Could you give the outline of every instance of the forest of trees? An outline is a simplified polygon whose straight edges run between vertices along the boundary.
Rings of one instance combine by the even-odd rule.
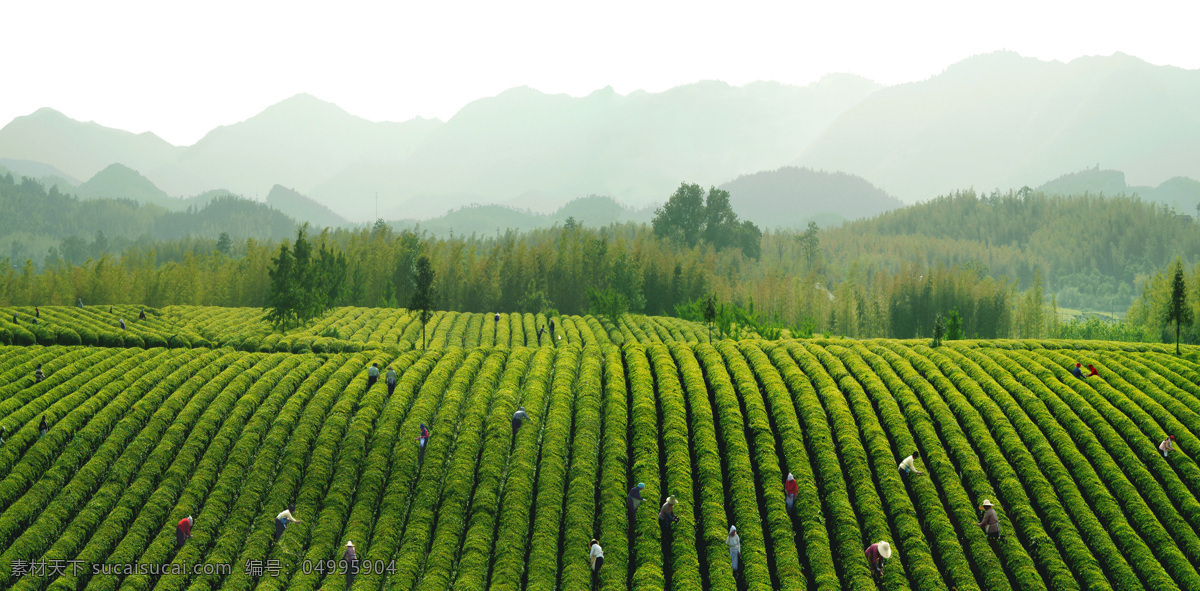
[[[214,197],[202,206],[176,212],[126,199],[105,199],[83,200],[61,192],[53,185],[48,191],[38,182],[28,178],[15,179],[10,173],[0,176],[0,254],[21,265],[27,258],[39,269],[61,262],[79,265],[107,254],[119,254],[131,247],[154,248],[163,240],[180,240],[190,237],[217,239],[222,232],[239,241],[249,238],[280,240],[294,233],[297,224],[282,213],[263,204],[229,195]]]
[[[1158,290],[1157,276],[1177,257],[1188,267],[1190,285],[1197,283],[1195,265],[1200,259],[1200,234],[1193,218],[1136,199],[1083,197],[1063,198],[1024,193],[985,196],[964,192],[836,228],[762,232],[756,253],[723,238],[707,237],[708,216],[688,231],[630,223],[593,228],[574,222],[529,232],[441,239],[409,230],[397,231],[382,221],[366,228],[313,230],[308,236],[312,249],[343,260],[341,290],[327,298],[327,305],[406,307],[412,299],[414,265],[422,254],[429,257],[436,279],[439,308],[474,312],[555,310],[571,314],[588,312],[598,301],[593,294],[619,294],[633,312],[674,315],[678,308],[713,294],[721,302],[752,309],[763,323],[853,337],[931,337],[936,317],[957,313],[963,337],[1026,337],[1092,334],[1131,339],[1162,335],[1139,324],[1154,314],[1141,311]],[[274,262],[284,244],[294,251],[294,237],[282,240],[190,238],[130,243],[115,255],[90,248],[84,262],[58,258],[40,270],[32,261],[7,260],[0,278],[0,303],[18,305],[125,302],[159,306],[185,304],[264,307],[268,302]],[[1088,292],[1100,297],[1133,299],[1143,283],[1148,289],[1120,326],[1101,322],[1060,323],[1056,308]],[[708,206],[722,201],[683,184],[680,191]],[[732,213],[712,216],[718,229],[743,227]],[[1115,313],[1128,308],[1114,299]],[[1196,339],[1194,326],[1183,339]]]

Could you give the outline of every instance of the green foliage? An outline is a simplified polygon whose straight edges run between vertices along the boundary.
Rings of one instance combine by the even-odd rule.
[[[945,324],[946,334],[945,336],[946,340],[961,340],[963,336],[962,321],[957,308],[951,310],[947,317]]]
[[[1179,345],[1181,327],[1185,325],[1191,325],[1193,321],[1193,313],[1187,302],[1187,291],[1182,262],[1178,258],[1175,262],[1171,286],[1171,292],[1164,318],[1167,323],[1173,323],[1175,327],[1176,356],[1180,354]]]
[[[434,284],[434,271],[428,256],[421,255],[414,266],[413,281],[414,290],[409,305],[410,309],[418,312],[421,325],[422,337],[422,348],[426,347],[425,327],[433,315],[433,310],[437,306],[438,294]]]
[[[717,250],[740,248],[746,257],[757,260],[761,254],[761,230],[750,221],[739,222],[738,217],[731,208],[729,192],[711,187],[706,198],[701,187],[696,184],[683,183],[661,208],[657,209],[652,224],[655,235],[668,238],[689,247],[694,247],[702,241]]]
[[[216,251],[228,257],[231,253],[232,247],[232,241],[228,233],[223,231],[218,237],[216,244]]]
[[[623,316],[629,312],[629,302],[625,295],[612,288],[601,291],[595,290],[589,291],[589,313],[605,318],[614,325],[619,324]]]
[[[523,313],[542,314],[546,314],[554,306],[547,296],[545,291],[539,288],[535,280],[531,280],[523,297],[518,303],[518,310]]]

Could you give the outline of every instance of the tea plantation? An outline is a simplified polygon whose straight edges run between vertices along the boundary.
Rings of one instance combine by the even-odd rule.
[[[597,589],[890,590],[1200,589],[1200,465],[1200,369],[1196,349],[1088,341],[955,341],[932,349],[927,341],[709,339],[706,327],[676,319],[626,316],[617,324],[591,317],[556,317],[556,334],[536,335],[549,319],[533,315],[439,313],[428,325],[429,346],[421,348],[420,325],[404,310],[341,308],[286,334],[272,332],[255,309],[175,307],[156,310],[122,307],[0,308],[0,524],[0,589],[343,590],[348,579],[336,561],[351,540],[361,563],[353,590],[591,589],[587,542],[595,537],[605,553]],[[880,579],[873,578],[863,548],[884,539],[894,548]],[[994,502],[1004,535],[991,541],[977,525],[983,499]],[[741,534],[742,572],[734,574],[726,541],[730,524]],[[383,376],[368,389],[367,368],[394,368],[399,378],[391,395]],[[666,496],[675,496],[678,522],[664,531],[657,516]],[[274,516],[294,502],[297,519],[276,542]],[[641,481],[645,500],[631,522],[625,494]],[[800,484],[794,513],[787,510],[783,482],[791,472]],[[193,537],[177,548],[175,525],[191,514]],[[897,463],[916,450],[919,475],[897,471]],[[1076,363],[1096,366],[1098,376],[1080,379],[1069,373]],[[422,423],[432,431],[422,462],[416,440]],[[515,435],[511,418],[518,405],[529,414]],[[1177,448],[1165,458],[1157,446],[1172,434]]]

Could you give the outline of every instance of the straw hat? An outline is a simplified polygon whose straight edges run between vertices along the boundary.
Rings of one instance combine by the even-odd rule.
[[[674,496],[669,496],[666,501],[667,504],[674,505],[678,503]]]
[[[878,544],[879,554],[885,559],[890,559],[892,553],[892,549],[890,545],[887,541],[880,541]]]
[[[349,541],[344,545],[347,547],[354,547],[354,544],[351,542],[353,541]]]
[[[984,507],[992,507],[993,505],[991,501],[987,499],[983,500],[982,505]]]

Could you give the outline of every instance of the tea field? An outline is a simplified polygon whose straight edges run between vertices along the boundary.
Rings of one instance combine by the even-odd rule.
[[[137,307],[0,309],[0,427],[0,589],[343,591],[348,579],[335,561],[352,540],[361,563],[352,590],[592,589],[587,542],[596,537],[606,556],[597,587],[606,591],[677,589],[764,590],[951,590],[1200,589],[1200,438],[1200,369],[1195,348],[1101,342],[957,340],[932,349],[927,340],[709,340],[705,327],[673,319],[626,316],[619,326],[590,317],[557,318],[556,338],[537,345],[537,316],[440,313],[430,324],[428,349],[405,311],[343,308],[287,334],[271,333],[259,310],[181,307],[152,310],[139,322]],[[982,500],[994,501],[1004,535],[991,541],[977,525]],[[862,551],[882,539],[895,550],[875,581]],[[725,537],[731,524],[741,533],[743,572],[733,572]],[[679,521],[664,532],[656,516],[666,495],[676,496]],[[368,388],[367,367],[394,367],[399,378],[392,394],[382,378]],[[273,517],[292,502],[298,519],[276,542]],[[639,481],[646,501],[630,521],[624,496]],[[191,539],[177,549],[174,526],[187,515],[196,517]],[[783,482],[791,472],[800,484],[794,513],[786,509]],[[915,450],[921,474],[904,476],[896,465]],[[1078,380],[1068,372],[1078,362],[1096,366],[1099,376]],[[422,461],[416,439],[422,422],[432,433]],[[520,405],[529,415],[515,435],[510,417]],[[1177,450],[1164,459],[1157,445],[1173,434]]]

